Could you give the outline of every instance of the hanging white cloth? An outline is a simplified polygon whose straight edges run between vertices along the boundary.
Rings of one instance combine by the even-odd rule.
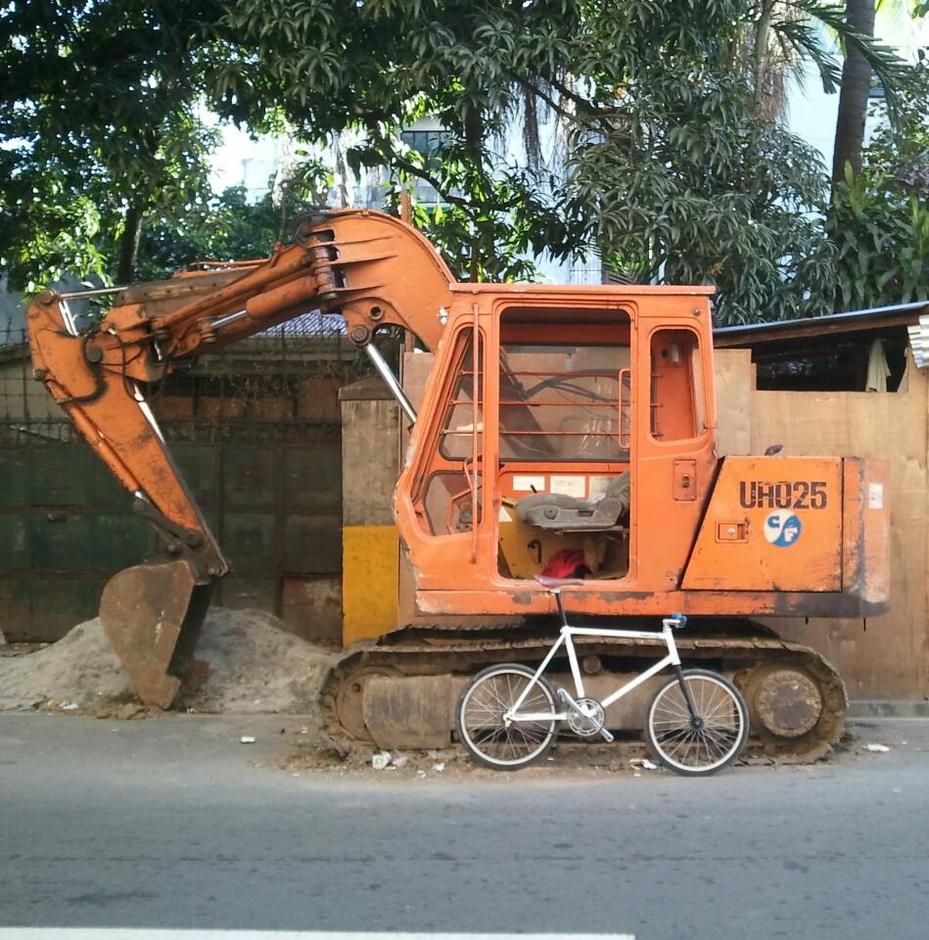
[[[890,375],[890,371],[884,351],[884,345],[882,339],[876,339],[872,342],[869,352],[866,386],[866,391],[887,392],[887,380]]]

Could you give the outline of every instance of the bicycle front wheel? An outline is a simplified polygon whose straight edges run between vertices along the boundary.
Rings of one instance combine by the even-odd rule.
[[[557,733],[555,698],[551,685],[543,678],[533,681],[535,670],[520,664],[499,664],[480,671],[463,690],[456,712],[456,722],[459,738],[477,762],[497,770],[515,770],[539,760],[547,754]],[[504,716],[516,703],[530,684],[529,692],[520,706],[519,712],[539,716],[528,721],[505,721]]]
[[[655,695],[647,711],[646,732],[647,743],[657,759],[675,772],[686,775],[706,775],[718,771],[736,759],[744,748],[749,732],[748,709],[739,690],[723,676],[709,670],[693,669],[682,672],[696,713],[692,717],[678,677],[671,678]]]

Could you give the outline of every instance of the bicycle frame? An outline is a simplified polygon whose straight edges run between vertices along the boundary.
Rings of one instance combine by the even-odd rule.
[[[518,710],[563,645],[566,650],[575,687],[575,699],[579,700],[586,697],[583,683],[583,679],[573,640],[574,636],[605,637],[627,639],[653,639],[659,635],[664,639],[668,652],[662,659],[599,702],[604,709],[631,692],[669,666],[680,667],[681,663],[673,635],[672,619],[663,619],[661,633],[649,631],[614,630],[574,627],[565,622],[559,632],[558,638],[528,684],[512,707],[503,717],[505,723],[559,720],[566,720],[570,714],[568,710],[556,713],[520,713]]]

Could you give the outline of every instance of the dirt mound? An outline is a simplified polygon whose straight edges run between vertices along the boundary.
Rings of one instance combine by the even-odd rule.
[[[274,616],[258,611],[227,611],[218,609],[208,614],[196,655],[211,664],[207,680],[197,692],[178,698],[179,705],[202,712],[307,714],[316,711],[319,692],[325,674],[340,654],[330,649],[314,645],[285,631]]]
[[[179,696],[175,707],[199,712],[304,714],[318,719],[317,697],[322,679],[339,654],[311,644],[281,629],[276,618],[263,612],[214,609],[206,616],[196,657],[207,661],[211,668],[201,689]],[[77,625],[57,643],[29,655],[0,658],[0,711],[42,707],[96,714],[132,714],[139,711],[132,686],[105,638],[98,618]]]

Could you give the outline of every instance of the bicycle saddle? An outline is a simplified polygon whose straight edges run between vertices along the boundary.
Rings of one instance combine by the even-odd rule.
[[[549,590],[566,586],[571,586],[582,585],[585,583],[582,579],[574,578],[561,579],[550,577],[543,575],[536,575],[535,580],[541,585]]]

